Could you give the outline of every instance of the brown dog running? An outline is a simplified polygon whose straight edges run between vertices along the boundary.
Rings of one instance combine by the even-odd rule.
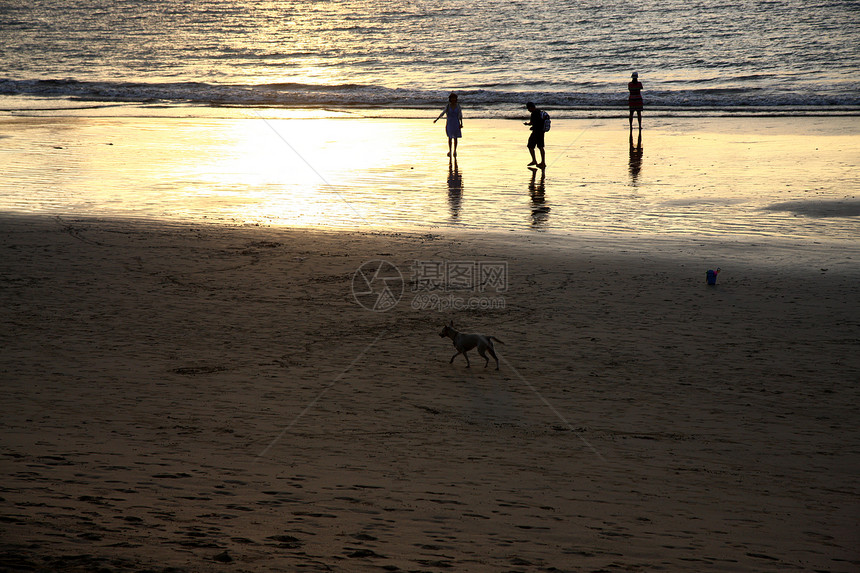
[[[467,363],[467,367],[471,367],[467,352],[476,347],[481,357],[485,358],[485,368],[488,366],[489,360],[484,351],[489,351],[490,355],[496,360],[496,370],[499,370],[499,361],[495,353],[493,341],[495,341],[503,344],[503,342],[494,336],[488,336],[480,334],[463,334],[454,329],[453,320],[449,325],[445,325],[440,333],[440,337],[448,337],[452,340],[457,352],[451,359],[449,363],[453,363],[454,358],[461,353],[465,358]]]

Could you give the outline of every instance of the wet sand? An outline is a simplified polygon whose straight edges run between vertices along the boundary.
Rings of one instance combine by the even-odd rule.
[[[184,109],[126,109],[130,117],[57,115],[44,117],[0,115],[5,178],[0,179],[0,211],[70,216],[271,224],[294,227],[412,231],[444,229],[593,234],[615,232],[729,239],[734,237],[856,241],[860,228],[856,215],[860,201],[860,130],[854,117],[646,118],[644,131],[630,133],[625,119],[555,119],[547,140],[548,169],[542,174],[526,169],[528,129],[518,121],[466,117],[456,165],[448,160],[444,126],[420,119],[317,118],[293,117],[297,111],[207,110],[225,117],[183,117]],[[146,116],[158,112],[180,117]]]
[[[6,215],[0,220],[2,459],[0,571],[563,571],[625,570],[714,571],[857,570],[860,371],[860,248],[850,245],[731,240],[565,237],[441,233],[335,232]],[[414,262],[506,263],[506,289],[448,288],[441,295],[503,300],[502,308],[452,311],[412,308],[427,274],[410,272]],[[403,272],[404,293],[388,312],[371,312],[357,303],[353,287],[358,268],[382,258]],[[465,330],[497,335],[501,369],[486,368],[473,350],[470,369],[437,332],[448,319]],[[722,266],[716,287],[705,285],[705,269]]]

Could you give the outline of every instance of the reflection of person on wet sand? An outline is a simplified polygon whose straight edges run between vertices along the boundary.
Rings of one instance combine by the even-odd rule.
[[[532,170],[530,184],[528,185],[531,202],[533,225],[539,225],[545,221],[550,211],[550,207],[546,205],[545,192],[545,171],[541,170],[540,180],[537,182],[537,170]]]
[[[448,200],[451,213],[451,218],[455,219],[459,217],[461,205],[463,186],[461,173],[459,171],[456,159],[449,162],[449,169],[447,181],[448,185]]]
[[[628,84],[629,95],[628,99],[629,111],[629,118],[630,128],[632,131],[632,124],[634,112],[636,112],[638,121],[638,126],[641,131],[642,123],[641,117],[643,106],[643,99],[641,93],[643,87],[642,83],[638,81],[638,73],[634,72],[631,77],[631,80]]]
[[[642,141],[642,134],[639,130],[637,143],[634,146],[633,132],[631,128],[629,139],[629,171],[633,185],[637,184],[642,165],[643,152]]]
[[[435,124],[443,115],[447,115],[446,126],[446,133],[448,137],[448,142],[449,148],[448,157],[457,157],[457,147],[458,139],[463,136],[461,132],[463,125],[462,109],[458,103],[458,96],[454,93],[449,94],[449,101],[445,108],[434,121]]]

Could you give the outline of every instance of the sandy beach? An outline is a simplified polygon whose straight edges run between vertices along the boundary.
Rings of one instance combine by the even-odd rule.
[[[858,548],[858,382],[860,378],[860,250],[856,246],[737,240],[590,238],[455,233],[329,232],[278,228],[5,214],[0,222],[2,458],[0,571],[856,571],[860,566]],[[449,319],[464,330],[499,337],[500,371],[486,367],[473,350],[469,369],[438,330]],[[504,265],[504,282],[425,290],[431,264]],[[386,274],[397,302],[385,312],[368,310],[357,277],[372,277],[380,259],[402,273],[402,284]],[[441,309],[426,306],[430,294],[504,302],[490,308]],[[705,285],[705,270],[721,265],[716,286]]]
[[[35,2],[2,2],[0,16],[0,573],[357,573],[860,572],[860,123],[858,2],[620,2],[214,1]],[[453,93],[463,109],[456,155],[440,114]],[[548,128],[539,169],[526,147],[533,129]],[[529,102],[550,115],[530,123]]]

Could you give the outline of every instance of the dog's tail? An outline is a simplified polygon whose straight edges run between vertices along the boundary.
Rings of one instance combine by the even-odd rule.
[[[497,338],[493,336],[489,336],[488,338],[497,342],[501,344],[504,344],[504,342]]]

